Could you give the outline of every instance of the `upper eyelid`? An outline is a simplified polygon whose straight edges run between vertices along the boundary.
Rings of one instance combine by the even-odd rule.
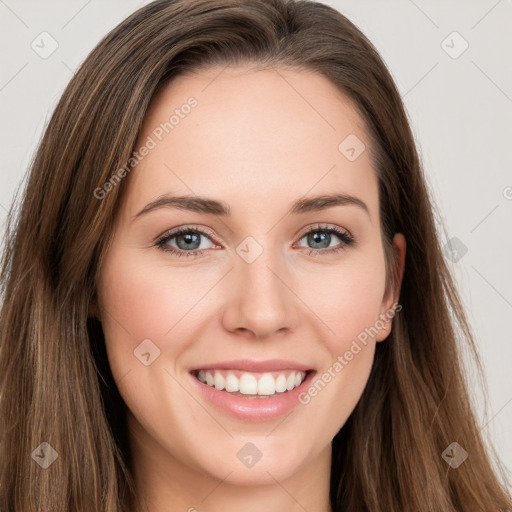
[[[201,234],[206,235],[214,239],[215,239],[215,234],[207,228],[202,226],[192,225],[186,225],[167,230],[160,235],[156,237],[155,241],[176,236],[184,232],[197,232]]]
[[[333,225],[319,223],[315,223],[317,224],[310,225],[303,229],[298,232],[295,236],[300,236],[301,238],[308,233],[315,230],[320,231],[327,231],[331,230],[335,232],[340,232],[341,234],[345,233],[352,238],[351,232],[345,228]]]

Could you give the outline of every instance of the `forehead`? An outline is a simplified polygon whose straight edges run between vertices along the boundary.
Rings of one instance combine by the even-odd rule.
[[[259,70],[213,67],[195,73],[179,76],[163,87],[155,96],[145,117],[135,150],[151,141],[152,148],[129,175],[128,204],[130,212],[163,193],[184,193],[215,197],[231,204],[234,211],[255,202],[262,208],[280,203],[286,204],[310,192],[315,194],[339,191],[361,197],[371,209],[377,209],[378,193],[376,178],[366,150],[356,160],[350,161],[338,147],[346,138],[354,135],[368,148],[368,139],[363,122],[350,102],[328,79],[315,72],[282,68]]]

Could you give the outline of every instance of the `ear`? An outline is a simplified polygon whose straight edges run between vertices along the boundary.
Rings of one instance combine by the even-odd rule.
[[[390,334],[392,326],[392,319],[394,316],[394,311],[398,303],[405,265],[406,245],[406,239],[402,233],[396,233],[393,240],[393,247],[395,254],[397,266],[398,278],[394,288],[390,285],[386,288],[381,306],[379,327],[383,324],[383,326],[376,337],[377,342],[385,340]]]

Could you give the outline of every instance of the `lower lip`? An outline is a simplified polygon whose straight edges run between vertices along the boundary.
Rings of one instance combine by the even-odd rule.
[[[221,391],[198,380],[194,375],[190,375],[203,397],[217,408],[235,418],[252,422],[263,421],[267,421],[277,419],[289,413],[296,406],[300,404],[298,398],[300,394],[308,388],[313,378],[315,371],[310,371],[307,375],[304,381],[297,387],[290,391],[285,392],[281,394],[271,395],[267,398],[246,398],[235,396],[230,393],[225,391]]]

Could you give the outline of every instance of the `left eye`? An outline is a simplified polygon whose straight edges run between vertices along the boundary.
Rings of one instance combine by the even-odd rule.
[[[301,240],[306,239],[306,243],[315,245],[316,246],[307,248],[316,250],[321,249],[325,249],[338,246],[339,242],[334,244],[334,246],[330,245],[333,240],[333,235],[345,244],[348,245],[352,242],[352,238],[348,234],[333,228],[318,228],[309,231],[302,236]]]

